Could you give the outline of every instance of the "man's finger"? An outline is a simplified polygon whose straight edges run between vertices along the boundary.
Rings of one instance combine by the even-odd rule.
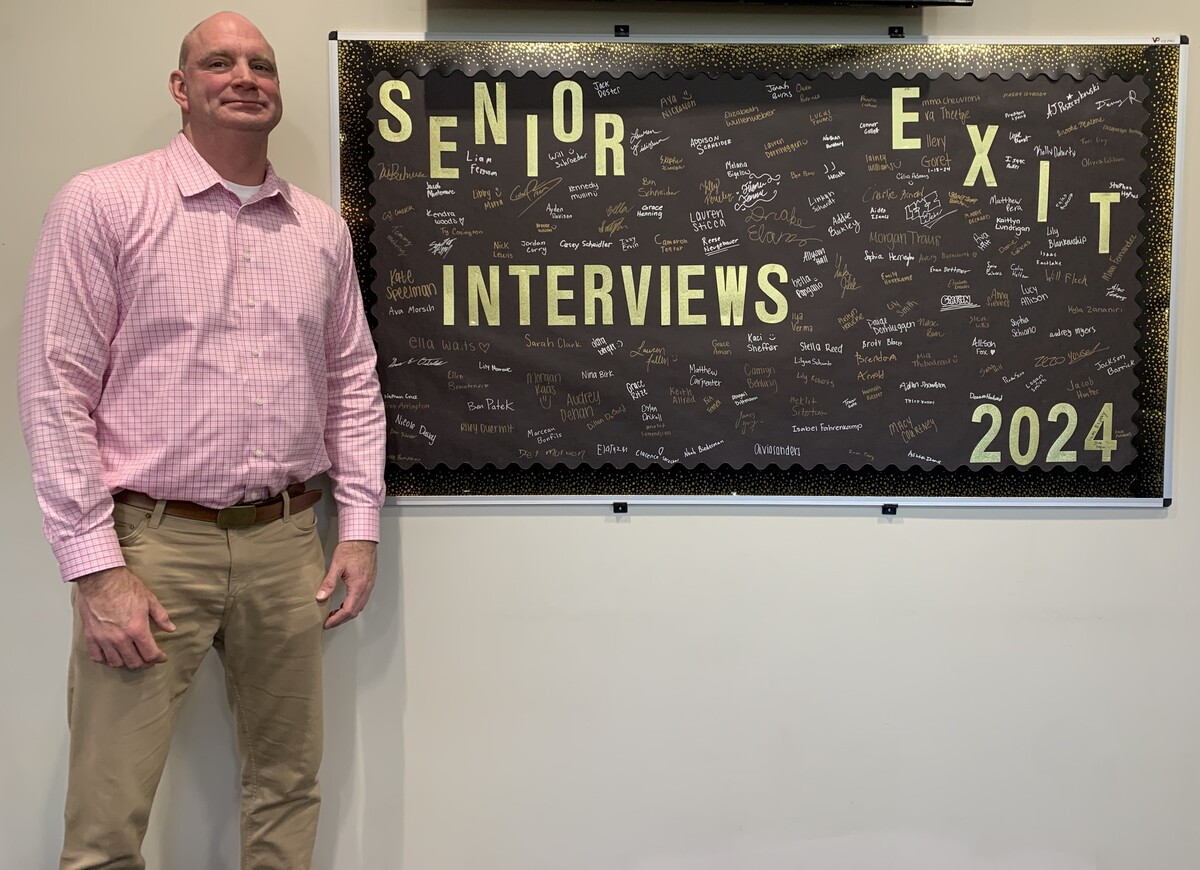
[[[341,607],[329,614],[324,624],[324,629],[332,629],[349,621],[355,617],[355,614],[348,610],[344,602]]]
[[[174,632],[176,627],[166,610],[152,593],[149,593],[149,614],[154,623],[162,630],[170,632]]]
[[[124,666],[131,670],[140,670],[148,667],[150,663],[143,658],[135,645],[131,644],[130,645],[121,647],[121,656]]]
[[[316,600],[322,602],[327,601],[335,589],[340,573],[340,569],[335,568],[331,568],[331,570],[327,573],[316,594]]]
[[[121,666],[133,670],[140,669],[146,665],[144,661],[134,645],[128,638],[114,644],[114,648]]]
[[[147,628],[145,633],[131,636],[135,651],[142,660],[149,665],[164,663],[168,658],[155,641]]]
[[[103,664],[107,663],[105,654],[100,645],[93,638],[87,638],[86,642],[89,658],[94,662]]]
[[[340,609],[349,611],[351,618],[357,617],[363,610],[363,597],[360,590],[356,587],[347,587],[346,594]]]

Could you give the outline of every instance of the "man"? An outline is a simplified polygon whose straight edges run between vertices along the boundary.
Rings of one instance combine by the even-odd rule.
[[[141,845],[181,697],[209,647],[222,659],[242,757],[242,868],[309,868],[318,810],[317,772],[321,755],[321,633],[361,613],[375,582],[385,429],[373,348],[362,307],[346,226],[332,209],[277,177],[267,160],[268,137],[281,118],[282,106],[273,50],[250,20],[224,12],[202,22],[185,37],[169,89],[182,111],[182,131],[165,149],[77,175],[59,194],[47,215],[28,284],[20,366],[21,409],[47,535],[65,578],[74,584],[75,626],[69,678],[70,757],[62,870],[142,868]],[[326,570],[312,507],[321,495],[304,482],[328,470],[339,510],[340,541]],[[326,614],[337,583],[346,589],[341,607]]]

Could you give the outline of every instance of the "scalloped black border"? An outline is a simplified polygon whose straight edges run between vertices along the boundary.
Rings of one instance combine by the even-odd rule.
[[[513,71],[514,65],[536,74],[678,75],[791,76],[937,75],[1023,77],[1145,77],[1149,89],[1145,180],[1140,268],[1138,366],[1136,457],[1124,470],[1009,469],[834,468],[724,467],[712,468],[517,466],[386,468],[388,496],[710,495],[843,497],[1148,499],[1163,498],[1167,407],[1167,366],[1180,50],[1177,44],[838,44],[564,43],[338,40],[341,207],[354,243],[355,259],[370,324],[376,326],[371,209],[368,83],[384,68],[439,74]]]

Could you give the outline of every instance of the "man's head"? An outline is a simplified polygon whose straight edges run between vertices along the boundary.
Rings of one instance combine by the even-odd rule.
[[[184,131],[193,142],[199,136],[207,138],[229,131],[268,134],[279,122],[282,112],[282,104],[273,49],[254,24],[242,16],[231,12],[220,12],[202,21],[184,38],[180,52],[180,68],[170,74],[170,89],[173,97],[181,107]]]

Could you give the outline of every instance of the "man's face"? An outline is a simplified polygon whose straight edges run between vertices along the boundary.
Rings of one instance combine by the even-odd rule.
[[[222,130],[269,133],[278,123],[282,114],[282,102],[273,50],[253,24],[239,15],[224,13],[206,20],[188,36],[185,68],[171,73],[171,93],[184,111],[185,121],[195,133]]]

